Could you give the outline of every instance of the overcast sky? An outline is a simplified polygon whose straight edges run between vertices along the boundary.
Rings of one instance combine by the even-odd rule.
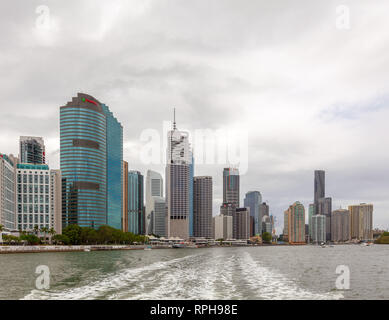
[[[146,166],[138,156],[144,143],[140,141],[141,132],[150,128],[162,132],[163,121],[171,120],[173,105],[177,110],[178,127],[190,130],[240,128],[249,134],[248,172],[241,177],[241,200],[248,190],[259,190],[270,205],[271,211],[278,219],[277,231],[281,231],[284,209],[299,199],[307,208],[313,197],[313,170],[320,169],[326,170],[326,195],[333,197],[333,209],[363,202],[374,203],[374,225],[381,228],[389,228],[389,139],[388,135],[389,101],[389,4],[388,0],[362,1],[312,1],[206,0],[186,1],[170,0],[80,1],[20,1],[2,0],[0,4],[0,97],[0,152],[17,154],[19,135],[44,136],[51,168],[59,167],[59,108],[79,92],[89,93],[108,105],[124,127],[124,156],[132,168],[146,173],[147,166],[164,173],[163,165]],[[222,200],[222,165],[197,166],[195,175],[212,175],[214,179],[214,216]],[[343,18],[340,5],[346,5],[350,14],[349,27]],[[49,26],[43,12],[39,5],[46,5],[50,14]]]

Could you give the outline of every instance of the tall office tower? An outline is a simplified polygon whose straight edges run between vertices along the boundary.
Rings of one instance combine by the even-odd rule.
[[[283,237],[283,241],[288,242],[289,242],[289,210],[285,210],[287,211],[284,211],[284,220]]]
[[[106,116],[106,140],[107,162],[107,225],[120,230],[122,229],[122,215],[123,207],[122,209],[123,201],[122,199],[123,177],[122,171],[123,167],[123,128],[120,122],[115,118],[113,114],[105,104],[100,104]]]
[[[128,232],[136,234],[144,234],[145,230],[144,207],[144,179],[142,174],[138,171],[129,171],[128,176],[128,198],[129,202],[128,207]]]
[[[309,226],[309,241],[313,240],[312,239],[313,224],[312,223],[312,216],[315,215],[315,204],[309,204],[309,220],[308,218]]]
[[[146,195],[145,222],[146,234],[152,234],[154,229],[153,222],[155,220],[153,216],[154,209],[155,199],[163,197],[163,180],[161,175],[157,172],[148,169],[146,177]]]
[[[300,244],[305,243],[305,211],[304,206],[298,201],[291,205],[287,211],[288,217],[288,231],[289,243],[294,244]]]
[[[312,216],[312,242],[315,243],[320,244],[324,242],[326,242],[326,217],[323,215],[318,215],[318,214]]]
[[[239,170],[235,168],[224,168],[223,173],[223,203],[232,203],[237,207],[239,207],[240,200],[240,181]]]
[[[321,170],[315,170],[314,173],[314,203],[316,207],[317,207],[319,199],[325,197],[325,171]],[[317,210],[316,209],[316,214],[318,214]]]
[[[166,171],[166,198],[168,214],[168,229],[167,231],[168,237],[177,237],[188,240],[190,232],[189,228],[190,210],[190,171],[191,155],[187,132],[177,130],[176,123],[174,119],[173,130],[168,132],[167,162]]]
[[[124,232],[128,232],[128,222],[129,202],[129,183],[128,179],[129,169],[128,162],[124,161],[123,162],[122,175],[123,175],[122,179],[123,183],[122,190],[122,219],[121,217],[122,225],[122,231]]]
[[[351,234],[351,238],[357,240],[373,240],[373,204],[368,204],[363,203],[359,205],[351,205],[348,209],[350,213]]]
[[[266,215],[264,215],[262,221],[262,233],[266,232],[272,234],[273,228],[272,220],[271,220],[270,216]]]
[[[213,238],[216,240],[222,239],[224,240],[228,240],[233,238],[233,218],[232,216],[224,215],[219,215],[214,217],[213,218]]]
[[[249,239],[250,237],[250,209],[248,208],[237,208],[235,212],[235,214],[233,218],[233,235],[234,239],[245,240]]]
[[[250,215],[250,237],[252,237],[256,235],[255,230],[255,222],[254,217]]]
[[[48,165],[43,164],[39,165],[29,164],[17,164],[17,229],[25,231],[33,231],[36,226],[40,229],[44,227],[48,229],[54,228],[56,232],[61,231],[60,223],[56,221],[61,214],[61,173],[57,170],[50,171]]]
[[[44,141],[42,137],[38,137],[20,136],[20,162],[27,164],[45,164],[45,148]]]
[[[60,170],[50,170],[50,203],[51,221],[50,226],[55,230],[56,234],[62,234],[62,176]]]
[[[194,236],[194,160],[193,153],[194,152],[190,151],[190,155],[191,161],[189,165],[189,235],[190,237]]]
[[[317,210],[318,208],[318,214],[326,216],[326,241],[330,241],[331,239],[331,223],[332,203],[332,198],[319,198],[317,206],[318,204]]]
[[[158,236],[162,237],[166,237],[167,235],[167,213],[166,202],[164,198],[160,197],[154,197],[153,202],[154,200],[152,216],[153,219],[152,224],[153,228],[152,233]]]
[[[213,197],[213,188],[212,177],[208,176],[194,177],[193,192],[194,199],[193,203],[194,209],[194,237],[212,238],[212,219]]]
[[[235,213],[236,209],[236,206],[234,204],[230,203],[223,203],[220,208],[220,214],[222,215],[231,216],[233,217]]]
[[[16,171],[17,159],[13,158],[12,156],[8,156],[4,154],[0,154],[0,223],[6,231],[16,230],[16,197],[15,193],[16,185]]]
[[[251,191],[247,193],[246,194],[244,201],[244,207],[249,208],[250,208],[250,214],[252,218],[253,216],[254,222],[254,234],[252,235],[261,235],[262,233],[262,218],[260,214],[260,206],[262,203],[262,197],[260,192],[258,191]]]
[[[78,93],[77,97],[73,97],[71,101],[60,108],[60,123],[62,190],[62,205],[63,227],[72,224],[77,224],[83,227],[97,228],[103,225],[107,225],[122,230],[122,163],[123,159],[122,138],[123,127],[113,116],[108,107],[90,95]]]
[[[267,217],[269,218],[270,209],[266,202],[263,202],[259,207],[260,214],[262,227],[261,230],[261,235],[265,232],[263,228],[264,228],[264,224],[263,223],[265,218]],[[269,222],[268,220],[267,222]]]
[[[350,240],[351,238],[350,227],[350,212],[347,210],[343,209],[340,209],[333,211],[331,217],[331,240],[334,242],[345,242]]]

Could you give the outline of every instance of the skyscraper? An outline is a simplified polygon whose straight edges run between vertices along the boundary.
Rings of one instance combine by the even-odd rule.
[[[369,204],[361,203],[363,204],[349,206],[348,209],[350,213],[351,233],[351,238],[357,240],[373,240],[373,205]]]
[[[208,176],[201,177],[194,177],[193,193],[194,195],[194,237],[212,238],[212,212],[213,200],[212,194],[213,190],[212,177]]]
[[[29,164],[45,164],[45,148],[44,141],[42,137],[20,136],[20,163]]]
[[[155,199],[163,197],[163,179],[161,175],[157,172],[148,169],[146,177],[146,195],[145,222],[146,234],[152,234],[154,229],[153,223],[154,219],[153,215],[154,211]]]
[[[219,215],[214,217],[213,218],[213,238],[216,240],[222,239],[224,240],[228,240],[233,238],[233,218],[232,216],[224,215]]]
[[[194,152],[190,151],[190,158],[191,160],[189,166],[189,235],[190,237],[194,236],[194,160],[193,153]]]
[[[120,122],[115,118],[113,114],[105,104],[100,104],[106,116],[106,140],[107,162],[107,225],[117,229],[122,229],[122,198],[123,194],[122,190],[123,186],[123,177],[122,173],[123,167],[123,128]]]
[[[122,180],[123,184],[122,191],[122,231],[124,232],[128,232],[128,222],[129,202],[129,186],[128,177],[129,171],[128,162],[124,161],[123,160],[123,164],[122,175],[123,175]]]
[[[235,214],[233,218],[233,235],[234,239],[245,240],[249,239],[250,237],[250,209],[248,208],[237,208],[235,212]]]
[[[247,193],[246,194],[244,201],[244,207],[249,208],[250,208],[250,216],[253,217],[254,221],[254,235],[261,235],[262,233],[262,218],[260,213],[260,207],[262,203],[262,197],[260,192],[258,191],[251,191]]]
[[[62,175],[62,204],[63,227],[72,224],[77,224],[83,227],[90,227],[97,228],[104,224],[121,229],[122,211],[122,127],[109,111],[108,107],[102,104],[92,96],[78,92],[77,97],[73,97],[71,101],[60,108],[61,171]]]
[[[332,198],[326,197],[328,198],[320,198],[318,201],[317,207],[318,211],[317,213],[326,217],[326,241],[330,241],[331,239],[331,223],[332,203]]]
[[[152,216],[153,218],[152,224],[153,228],[152,233],[158,236],[165,237],[167,236],[167,213],[166,202],[164,198],[160,197],[154,197],[153,201],[154,201]]]
[[[129,200],[128,209],[128,232],[131,232],[135,234],[144,234],[145,230],[144,207],[144,179],[142,174],[138,171],[129,171],[128,176],[128,202]]]
[[[190,171],[191,155],[187,132],[177,130],[176,123],[174,119],[173,130],[168,132],[167,162],[166,169],[166,198],[168,214],[168,237],[177,237],[188,240],[190,232],[189,228],[190,212]]]
[[[312,238],[313,225],[312,222],[312,217],[315,213],[315,204],[309,204],[309,216],[308,220],[309,230],[309,239],[311,242]]]
[[[312,242],[319,244],[326,242],[326,217],[323,215],[318,215],[318,214],[312,216]]]
[[[240,181],[239,170],[235,168],[224,168],[223,173],[223,203],[230,203],[234,204],[236,207],[239,207],[240,201]]]
[[[300,244],[305,243],[305,211],[304,207],[301,203],[297,201],[289,207],[289,209],[285,212],[288,216],[288,237],[289,243],[296,244]]]
[[[320,198],[324,198],[325,196],[325,171],[321,170],[315,170],[314,173],[314,203],[317,208],[318,201]],[[316,209],[316,214],[318,214],[317,210]]]
[[[351,239],[350,220],[350,212],[347,210],[343,209],[333,210],[331,217],[331,240],[334,242],[345,242],[350,240]]]
[[[0,223],[7,231],[16,230],[16,196],[15,192],[17,183],[16,176],[16,171],[17,159],[10,156],[4,154],[0,154]]]
[[[51,226],[57,234],[62,234],[62,176],[60,170],[50,170],[50,190],[51,222]]]

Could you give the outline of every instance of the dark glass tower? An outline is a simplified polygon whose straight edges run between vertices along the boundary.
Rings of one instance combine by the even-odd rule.
[[[31,137],[22,136],[20,139],[20,162],[24,164],[45,164],[45,147],[44,142],[42,137]]]
[[[325,171],[321,170],[315,170],[314,175],[314,202],[315,206],[316,214],[318,213],[318,200],[325,197]]]
[[[224,168],[223,173],[223,203],[231,203],[235,205],[237,207],[239,207],[239,200],[240,184],[240,180],[239,173],[238,169],[230,168]]]
[[[144,202],[144,178],[142,174],[138,171],[129,171],[128,176],[128,231],[137,234],[144,234],[145,232]]]
[[[119,163],[118,159],[122,159],[122,130],[120,125],[113,117],[108,108],[90,95],[80,93],[60,109],[60,124],[61,158],[60,162],[62,174],[62,191],[63,227],[72,224],[77,224],[83,227],[90,227],[97,228],[103,225],[109,225],[116,228],[121,229],[122,201],[122,179],[121,175],[122,163],[117,167]],[[119,205],[117,198],[121,199]]]

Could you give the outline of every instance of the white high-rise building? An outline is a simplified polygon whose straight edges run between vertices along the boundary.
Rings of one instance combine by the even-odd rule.
[[[157,172],[148,169],[146,179],[146,218],[145,220],[146,234],[150,234],[154,233],[155,229],[153,224],[154,220],[153,216],[155,211],[155,200],[163,197],[163,179],[161,175]]]
[[[312,242],[320,244],[321,243],[326,242],[326,218],[328,218],[324,215],[313,215],[312,218],[312,224],[313,228],[312,233]]]
[[[15,193],[16,189],[16,165],[17,159],[11,156],[0,154],[0,225],[2,225],[5,231],[12,231],[16,230],[16,197]]]
[[[166,202],[168,215],[167,228],[167,237],[178,237],[184,239],[188,239],[190,236],[189,224],[190,216],[190,181],[192,157],[189,142],[189,134],[186,132],[177,130],[176,124],[174,119],[173,130],[168,132],[167,162],[166,169]]]

